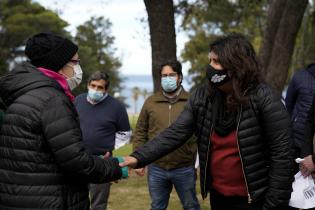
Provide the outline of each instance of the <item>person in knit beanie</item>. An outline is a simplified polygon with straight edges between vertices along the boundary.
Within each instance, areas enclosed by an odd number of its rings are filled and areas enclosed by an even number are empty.
[[[68,85],[71,90],[78,86],[82,80],[82,76],[83,72],[80,66],[77,52],[78,50],[78,46],[68,39],[62,37],[54,34],[48,33],[39,33],[28,39],[26,43],[25,52],[26,56],[30,59],[30,63],[39,68],[47,70],[53,71],[62,75],[67,81]]]
[[[0,184],[1,188],[0,209],[13,210],[30,209],[53,210],[90,210],[88,183],[105,183],[120,179],[122,175],[122,170],[119,165],[119,160],[115,158],[104,159],[90,154],[85,148],[76,110],[72,102],[74,98],[71,94],[70,88],[76,87],[82,74],[78,58],[78,46],[67,39],[53,34],[45,33],[39,33],[27,40],[25,52],[30,61],[18,65],[6,75],[0,78],[0,97],[5,104],[6,110],[2,123],[0,134]]]
[[[39,33],[28,39],[26,45],[25,49],[25,53],[30,60],[33,65],[37,67],[43,67],[57,72],[68,63],[77,52],[78,50],[78,46],[69,40],[65,38],[60,37],[60,36],[48,33]]]

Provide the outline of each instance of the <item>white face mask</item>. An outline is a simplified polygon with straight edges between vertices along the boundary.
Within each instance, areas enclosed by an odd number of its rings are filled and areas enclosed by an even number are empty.
[[[83,75],[83,72],[79,64],[73,66],[74,72],[74,73],[73,77],[67,79],[67,82],[70,89],[73,90],[75,88],[81,83]]]

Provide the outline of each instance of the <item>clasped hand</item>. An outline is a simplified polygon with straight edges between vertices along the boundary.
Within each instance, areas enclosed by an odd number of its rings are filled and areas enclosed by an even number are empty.
[[[308,155],[310,156],[305,157],[303,161],[299,164],[299,168],[303,176],[306,177],[310,175],[311,173],[314,179],[315,174],[314,176],[313,172],[315,171],[315,166],[312,159],[312,155]]]
[[[126,166],[130,168],[135,168],[137,166],[138,160],[135,158],[131,156],[127,156],[125,157],[124,158],[124,162],[119,163],[120,167],[124,167]]]

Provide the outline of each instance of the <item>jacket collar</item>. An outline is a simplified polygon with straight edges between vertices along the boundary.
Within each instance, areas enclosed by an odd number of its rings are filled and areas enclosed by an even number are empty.
[[[152,97],[155,102],[169,102],[167,98],[163,95],[162,90],[158,92],[152,96]],[[189,97],[189,93],[185,91],[183,87],[182,86],[182,90],[178,97],[178,101],[183,100],[183,101],[187,101]]]
[[[0,96],[8,107],[15,99],[29,91],[35,89],[42,87],[48,86],[53,87],[61,91],[63,91],[62,87],[54,80],[46,76],[41,72],[34,66],[29,63],[25,62],[21,64],[16,66],[12,71],[5,75],[0,78]]]

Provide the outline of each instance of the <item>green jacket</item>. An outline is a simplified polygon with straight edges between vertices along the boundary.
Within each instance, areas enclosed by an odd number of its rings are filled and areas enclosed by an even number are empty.
[[[140,113],[135,130],[132,137],[133,149],[135,150],[143,145],[157,135],[166,128],[170,126],[177,118],[183,110],[186,103],[189,97],[189,92],[188,94],[183,88],[178,99],[175,103],[171,104],[164,95],[160,92],[156,93],[148,98],[145,102]],[[182,146],[176,150],[160,159],[155,162],[155,164],[162,168],[167,170],[177,168],[194,165],[196,157],[197,149],[197,139],[193,137]]]

